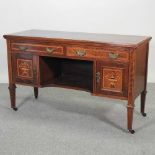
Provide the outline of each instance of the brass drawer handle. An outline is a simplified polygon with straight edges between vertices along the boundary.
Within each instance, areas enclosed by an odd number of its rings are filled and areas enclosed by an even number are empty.
[[[52,54],[55,49],[53,48],[51,48],[47,47],[46,50],[49,54]]]
[[[82,51],[79,50],[75,51],[76,55],[81,56],[85,56],[86,55],[86,51]]]
[[[19,46],[18,48],[20,49],[18,50],[25,51],[29,48],[25,46]]]
[[[117,59],[119,55],[118,53],[109,52],[108,57],[109,55],[109,58],[113,59]]]

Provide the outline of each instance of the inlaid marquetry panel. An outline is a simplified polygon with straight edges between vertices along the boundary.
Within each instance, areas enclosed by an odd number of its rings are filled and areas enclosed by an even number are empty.
[[[102,71],[103,80],[102,78],[103,82],[102,80],[102,89],[110,90],[114,91],[118,91],[121,92],[122,90],[122,83],[123,79],[122,75],[123,73],[122,69],[110,68],[103,68]]]
[[[32,78],[33,76],[32,64],[32,60],[21,59],[17,59],[17,76],[21,78]]]

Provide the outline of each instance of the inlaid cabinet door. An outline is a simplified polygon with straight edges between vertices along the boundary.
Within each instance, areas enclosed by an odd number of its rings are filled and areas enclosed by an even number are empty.
[[[30,54],[14,54],[13,57],[13,77],[15,81],[15,82],[20,83],[31,85],[33,85],[35,81],[35,78],[37,71],[35,71],[35,65],[33,56]]]
[[[105,61],[106,62],[98,61],[96,67],[96,89],[97,93],[105,95],[118,96],[127,97],[128,93],[128,64],[124,63],[117,62],[113,62]]]

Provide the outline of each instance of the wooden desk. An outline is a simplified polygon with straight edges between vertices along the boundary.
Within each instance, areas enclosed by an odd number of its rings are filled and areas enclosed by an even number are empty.
[[[11,101],[11,107],[15,110],[17,110],[15,99],[15,92],[16,84],[29,85],[34,87],[35,98],[38,98],[38,88],[41,87],[54,86],[77,89],[89,91],[92,95],[103,96],[114,98],[123,99],[128,101],[127,108],[127,116],[128,120],[127,127],[130,133],[134,133],[132,126],[133,119],[134,101],[137,96],[141,94],[141,112],[144,117],[147,114],[144,112],[147,80],[147,71],[149,42],[152,37],[116,35],[100,34],[78,33],[34,30],[30,30],[8,35],[4,35],[4,38],[7,39],[9,79],[9,86]]]

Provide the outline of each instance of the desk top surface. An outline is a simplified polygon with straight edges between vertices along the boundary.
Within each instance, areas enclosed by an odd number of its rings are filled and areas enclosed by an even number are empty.
[[[135,46],[140,44],[145,41],[149,41],[151,38],[152,37],[142,36],[124,35],[109,34],[93,33],[74,32],[57,31],[41,30],[26,30],[28,31],[24,31],[11,34],[5,35],[4,34],[4,38],[20,37],[39,38],[53,39],[64,40],[71,40],[87,42],[92,42],[103,43],[119,45],[128,46]]]

